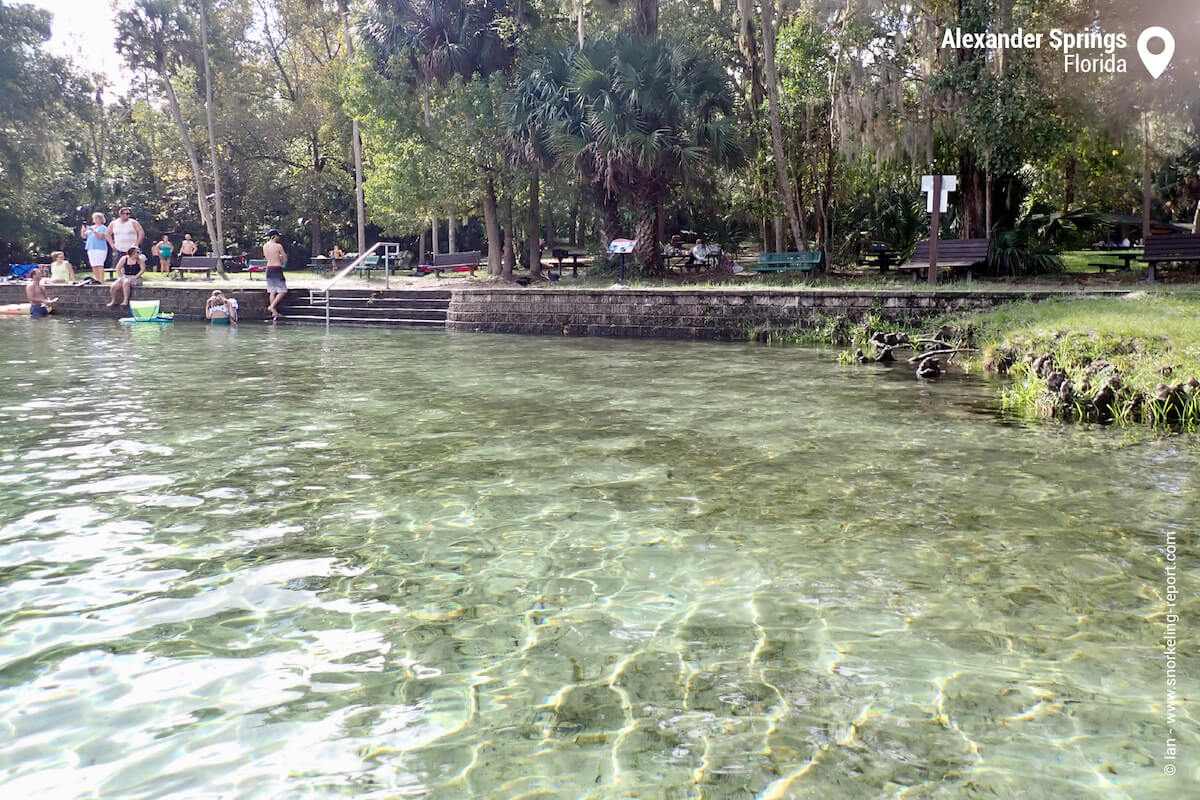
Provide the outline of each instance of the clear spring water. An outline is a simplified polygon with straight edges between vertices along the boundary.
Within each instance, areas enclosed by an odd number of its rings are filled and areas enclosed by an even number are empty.
[[[561,339],[244,325],[231,331],[192,324],[125,326],[103,320],[0,320],[0,787],[8,798],[980,798],[1182,798],[1200,783],[1195,682],[1200,611],[1193,534],[1199,524],[1200,452],[1194,440],[1074,427],[1008,424],[991,410],[993,389],[979,380],[918,385],[906,370],[838,366],[829,351],[730,344]],[[1163,648],[1167,536],[1176,535],[1179,552],[1178,761],[1168,759]]]

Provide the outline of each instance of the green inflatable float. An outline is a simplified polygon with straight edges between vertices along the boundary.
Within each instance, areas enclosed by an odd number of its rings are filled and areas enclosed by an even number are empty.
[[[164,313],[160,311],[160,300],[142,300],[140,301],[130,301],[129,305],[132,316],[120,319],[121,323],[165,323],[173,321],[173,313]]]

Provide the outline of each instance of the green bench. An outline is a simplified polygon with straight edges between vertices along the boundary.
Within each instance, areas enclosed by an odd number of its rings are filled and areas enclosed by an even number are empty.
[[[793,252],[784,252],[762,253],[758,256],[757,263],[748,269],[754,272],[777,272],[796,271],[810,273],[819,268],[823,265],[823,253],[819,251],[797,251]]]

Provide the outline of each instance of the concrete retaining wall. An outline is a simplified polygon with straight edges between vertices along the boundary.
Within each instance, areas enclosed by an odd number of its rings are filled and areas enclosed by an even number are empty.
[[[493,288],[483,289],[462,288],[453,292],[447,320],[449,330],[531,334],[662,338],[745,339],[755,331],[804,327],[842,315],[856,321],[873,310],[890,321],[912,322],[950,312],[985,309],[1013,301],[1037,301],[1056,296],[1078,296],[1078,292],[1025,291],[1015,292],[823,290],[786,291],[741,289],[719,290],[582,290]]]
[[[47,284],[46,291],[51,298],[57,297],[59,301],[55,306],[56,313],[72,316],[120,318],[129,316],[127,307],[105,308],[111,297],[109,286],[73,286]],[[159,299],[163,312],[175,312],[175,319],[204,321],[204,306],[213,289],[211,285],[196,288],[178,287],[161,287],[150,284],[134,290],[131,299]],[[222,289],[225,294],[236,298],[239,303],[239,318],[245,320],[266,319],[267,295],[265,289]],[[24,284],[0,283],[0,304],[21,303],[27,302]]]

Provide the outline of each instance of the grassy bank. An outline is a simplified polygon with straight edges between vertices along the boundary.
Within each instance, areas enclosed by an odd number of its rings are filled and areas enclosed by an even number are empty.
[[[1012,379],[1002,398],[1007,407],[1025,414],[1088,421],[1153,424],[1194,430],[1200,427],[1200,292],[1134,292],[1127,295],[1090,299],[1058,299],[1035,303],[1014,303],[986,312],[953,316],[922,327],[927,334],[947,324],[959,341],[978,349],[965,362],[967,367],[1008,374]],[[871,331],[892,328],[870,319],[866,324],[849,328],[845,324],[818,327],[813,333],[865,348]]]
[[[1125,297],[1009,305],[968,319],[983,350],[979,363],[985,368],[1011,374],[1014,382],[1003,397],[1008,406],[1032,414],[1083,420],[1109,420],[1177,425],[1193,429],[1200,425],[1200,293],[1134,293]]]

